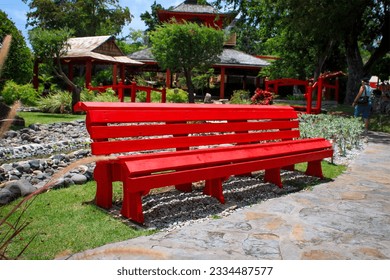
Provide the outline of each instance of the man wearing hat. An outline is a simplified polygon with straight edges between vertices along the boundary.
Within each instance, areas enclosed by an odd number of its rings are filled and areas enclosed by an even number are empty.
[[[355,117],[359,117],[361,114],[364,121],[365,127],[365,133],[367,133],[369,124],[369,119],[371,111],[372,104],[371,101],[372,90],[370,86],[369,85],[369,80],[368,78],[364,78],[363,80],[362,78],[362,84],[357,95],[354,100],[355,101],[351,104],[353,105],[355,109],[354,114]]]

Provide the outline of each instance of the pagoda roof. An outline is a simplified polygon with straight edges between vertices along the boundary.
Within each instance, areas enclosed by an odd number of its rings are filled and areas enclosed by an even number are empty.
[[[217,14],[220,12],[208,3],[204,4],[198,4],[196,0],[187,0],[180,4],[171,11],[177,12],[192,13],[212,14]]]
[[[198,4],[196,0],[187,0],[170,10],[166,10],[162,9],[157,11],[158,17],[161,22],[168,22],[172,19],[176,19],[178,21],[198,21],[200,22],[205,21],[206,24],[211,25],[215,25],[210,23],[214,22],[220,29],[225,25],[230,23],[236,16],[237,12],[222,13],[208,3],[202,4]]]

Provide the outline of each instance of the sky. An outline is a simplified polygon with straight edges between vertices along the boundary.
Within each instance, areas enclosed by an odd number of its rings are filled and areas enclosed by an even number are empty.
[[[176,6],[185,1],[184,0],[119,0],[119,5],[123,7],[129,7],[130,11],[134,17],[132,21],[129,25],[124,27],[122,36],[129,34],[129,27],[138,30],[145,30],[146,28],[143,22],[140,18],[140,14],[141,14],[147,11],[151,12],[151,5],[156,1],[157,4],[161,4],[163,8],[167,9],[172,6]],[[24,36],[27,43],[28,39],[28,35],[27,31],[25,27],[27,20],[26,14],[29,10],[28,5],[24,4],[22,0],[0,0],[0,10],[4,11],[8,16],[9,19],[15,23],[16,28],[20,30]]]

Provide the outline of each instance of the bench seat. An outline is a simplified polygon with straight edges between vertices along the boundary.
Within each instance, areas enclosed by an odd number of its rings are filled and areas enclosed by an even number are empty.
[[[322,177],[321,160],[333,156],[332,144],[323,138],[307,139],[299,139],[299,124],[296,113],[291,107],[280,106],[171,104],[107,103],[83,102],[77,104],[76,108],[87,112],[86,124],[92,140],[91,148],[94,155],[118,155],[116,159],[98,162],[93,175],[97,183],[96,204],[104,208],[112,208],[112,182],[119,181],[123,182],[123,192],[122,215],[143,224],[142,197],[154,188],[174,185],[180,191],[192,191],[191,183],[201,180],[206,180],[204,194],[211,195],[224,204],[222,182],[233,175],[247,175],[254,171],[265,170],[264,180],[282,187],[280,169],[293,170],[295,163],[308,162],[307,175]]]

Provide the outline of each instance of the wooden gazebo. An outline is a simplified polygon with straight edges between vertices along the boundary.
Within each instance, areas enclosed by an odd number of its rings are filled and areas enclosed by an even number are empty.
[[[67,43],[67,48],[66,55],[61,57],[61,63],[63,66],[67,66],[68,72],[68,77],[72,82],[74,74],[73,70],[75,65],[80,65],[85,66],[85,85],[87,88],[90,84],[92,79],[92,69],[93,65],[113,65],[113,71],[112,75],[113,79],[113,84],[116,84],[118,77],[123,80],[125,79],[125,67],[140,67],[143,63],[132,59],[124,55],[120,48],[116,45],[114,36],[93,36],[91,37],[84,37],[70,38]],[[34,72],[33,83],[35,88],[38,88],[39,83],[38,78],[38,68],[39,62],[37,61],[34,67]]]

